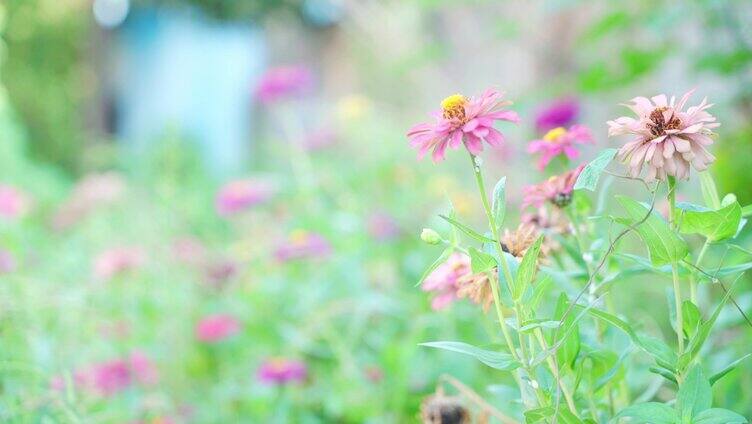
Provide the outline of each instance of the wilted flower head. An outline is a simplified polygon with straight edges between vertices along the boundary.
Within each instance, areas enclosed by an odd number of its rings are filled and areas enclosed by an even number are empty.
[[[592,144],[594,141],[590,129],[582,125],[574,125],[567,130],[563,127],[557,127],[548,131],[542,139],[532,140],[528,146],[528,152],[534,154],[541,153],[538,163],[539,170],[543,170],[554,157],[563,154],[569,159],[575,159],[580,155],[576,145],[581,144]]]
[[[375,239],[378,241],[387,241],[398,237],[401,232],[399,225],[391,215],[385,212],[374,212],[368,217],[367,224],[368,233]]]
[[[505,229],[504,233],[501,237],[501,244],[502,250],[517,258],[522,259],[530,246],[536,241],[539,236],[539,231],[535,226],[527,223],[520,223],[516,229],[512,231]]]
[[[296,230],[291,232],[288,240],[277,248],[275,252],[275,256],[277,260],[283,262],[297,259],[310,258],[319,258],[327,256],[331,253],[332,248],[329,242],[321,235],[303,230]]]
[[[584,166],[585,165],[581,165],[576,168],[560,175],[553,176],[541,183],[523,188],[524,195],[522,203],[522,208],[532,205],[536,207],[540,207],[547,201],[559,207],[564,207],[571,203],[574,186]]]
[[[541,248],[541,253],[547,255],[551,252],[556,251],[561,247],[557,240],[551,236],[558,235],[566,235],[572,232],[571,224],[563,212],[558,208],[549,208],[540,207],[533,213],[526,213],[521,216],[521,222],[532,226],[545,235]]]
[[[265,360],[259,367],[256,375],[258,380],[264,384],[281,385],[292,383],[299,383],[307,380],[308,372],[306,364],[300,361],[286,358],[276,357]]]
[[[144,251],[139,247],[132,247],[118,247],[103,251],[95,258],[93,269],[95,277],[102,280],[107,280],[116,276],[141,267],[145,261],[146,255]]]
[[[274,193],[274,189],[271,183],[267,181],[258,179],[242,179],[229,182],[221,188],[217,194],[215,201],[216,210],[220,215],[225,216],[237,213],[249,208],[268,201]]]
[[[16,268],[17,264],[15,259],[11,252],[0,247],[0,274],[8,273],[13,272]]]
[[[644,165],[647,167],[646,181],[665,180],[668,175],[681,179],[689,179],[690,165],[699,171],[705,170],[716,158],[705,148],[713,143],[712,130],[720,125],[706,110],[712,106],[705,98],[699,105],[690,107],[685,112],[683,109],[694,90],[687,92],[677,103],[673,95],[669,101],[664,93],[650,98],[636,97],[628,107],[637,114],[637,118],[621,117],[609,122],[609,136],[629,134],[636,135],[635,139],[624,145],[618,152],[618,158],[628,165],[630,177],[638,177]]]
[[[512,102],[502,100],[502,94],[495,89],[489,89],[477,98],[467,98],[459,94],[452,95],[444,99],[441,104],[442,109],[434,113],[436,119],[435,123],[425,123],[419,124],[410,129],[407,133],[411,146],[417,148],[419,158],[423,157],[429,150],[433,151],[432,156],[435,163],[444,159],[445,151],[447,147],[458,149],[462,143],[472,155],[478,155],[483,149],[483,141],[494,147],[501,146],[504,141],[504,135],[493,127],[494,122],[498,120],[518,122],[519,118],[516,112],[504,109]]]
[[[309,68],[302,66],[283,66],[269,69],[262,77],[256,88],[255,94],[257,99],[261,102],[266,104],[292,97],[303,95],[312,89],[313,85],[313,75]]]
[[[437,393],[426,398],[422,401],[420,409],[421,420],[423,424],[468,424],[472,422],[470,413],[463,403],[461,398],[457,396],[447,396],[437,389]]]
[[[201,319],[196,326],[195,331],[196,338],[202,342],[213,343],[222,341],[238,333],[241,328],[240,323],[234,316],[227,314],[216,314],[207,316]]]
[[[225,258],[226,259],[218,259],[211,262],[206,265],[205,276],[206,281],[211,287],[220,288],[233,279],[239,273],[238,264],[233,260]]]
[[[536,129],[541,133],[545,132],[558,127],[565,127],[571,124],[577,120],[580,109],[579,101],[575,98],[563,98],[552,102],[542,108],[537,112],[535,121]]]
[[[0,218],[14,219],[19,217],[26,213],[30,205],[30,200],[27,195],[22,192],[18,189],[10,185],[0,184]]]
[[[457,298],[469,298],[473,303],[481,305],[484,311],[487,311],[494,300],[493,294],[491,286],[491,281],[487,273],[479,273],[475,274],[467,274],[459,278],[458,281],[459,288],[457,292]],[[499,272],[496,269],[494,273]]]
[[[97,208],[112,204],[121,199],[126,189],[126,183],[122,175],[112,172],[97,174],[91,174],[84,177],[76,184],[67,200],[57,210],[53,218],[53,226],[57,229],[64,229],[84,218]]]
[[[467,255],[460,253],[453,253],[444,263],[440,265],[423,280],[421,287],[423,291],[430,291],[435,293],[430,306],[435,310],[440,310],[449,306],[457,297],[457,292],[460,288],[459,279],[471,273],[470,266],[470,260]]]

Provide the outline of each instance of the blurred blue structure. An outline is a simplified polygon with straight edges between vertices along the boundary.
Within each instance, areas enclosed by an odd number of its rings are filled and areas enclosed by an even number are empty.
[[[210,21],[199,14],[160,9],[133,11],[118,32],[116,66],[116,133],[140,153],[164,135],[177,134],[196,143],[208,167],[221,175],[238,172],[248,160],[253,126],[251,111],[253,89],[264,68],[266,53],[262,32],[249,24],[227,23]]]

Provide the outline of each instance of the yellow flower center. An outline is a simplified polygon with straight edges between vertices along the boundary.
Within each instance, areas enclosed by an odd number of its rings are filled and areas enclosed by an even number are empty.
[[[296,229],[291,232],[289,236],[290,241],[295,244],[301,244],[305,242],[307,240],[308,236],[308,232],[304,230],[300,229]]]
[[[555,128],[550,130],[544,135],[543,139],[548,142],[554,142],[559,138],[563,136],[567,133],[566,129],[562,127],[557,127]]]
[[[463,95],[459,94],[455,94],[445,98],[441,103],[441,106],[443,110],[443,117],[446,119],[456,119],[460,121],[464,121],[465,117],[465,111],[464,107],[467,102],[467,100]]]

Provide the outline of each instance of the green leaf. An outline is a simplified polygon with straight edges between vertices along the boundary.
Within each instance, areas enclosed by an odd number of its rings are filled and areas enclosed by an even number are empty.
[[[585,166],[579,176],[574,186],[574,190],[585,189],[592,191],[595,190],[601,174],[606,167],[613,159],[617,153],[617,149],[610,148],[604,150],[592,161]]]
[[[513,299],[518,300],[521,298],[527,287],[532,281],[537,269],[537,264],[542,242],[544,237],[542,234],[527,250],[518,269],[515,279],[515,283],[513,287]]]
[[[505,191],[506,181],[506,177],[502,177],[497,183],[494,188],[493,192],[492,203],[492,212],[497,225],[500,229],[502,226],[505,218],[506,206]]]
[[[525,420],[526,424],[535,424],[543,422],[544,423],[552,422],[551,418],[555,414],[555,409],[550,406],[529,410],[524,412]],[[583,424],[584,422],[578,418],[565,407],[560,407],[557,417],[557,422],[563,424]]]
[[[492,256],[481,251],[471,246],[468,251],[471,261],[471,271],[474,273],[482,273],[488,271],[492,269],[496,266],[496,259]]]
[[[712,392],[710,383],[703,373],[701,366],[695,365],[689,372],[686,378],[680,385],[677,395],[676,407],[683,419],[697,416],[699,413],[708,409],[712,406]]]
[[[704,171],[699,173],[701,185],[701,189],[704,201],[707,207],[716,210],[721,208],[721,204],[719,195],[714,181],[711,175],[708,171]]]
[[[560,321],[556,320],[544,319],[534,319],[523,322],[518,331],[524,333],[531,331],[537,328],[553,329],[559,327]]]
[[[622,410],[614,417],[615,419],[628,417],[633,419],[633,423],[658,424],[675,424],[678,419],[677,415],[674,409],[666,404],[654,402],[649,402],[630,406]]]
[[[687,203],[681,203],[677,204],[677,208],[681,210],[681,214],[679,218],[679,231],[686,234],[700,234],[706,237],[711,241],[718,241],[733,237],[737,232],[741,218],[742,213],[741,208],[737,201],[717,210],[712,210]]]
[[[729,410],[720,408],[712,408],[701,412],[692,419],[692,424],[744,424],[749,423],[747,419],[741,415]]]
[[[495,241],[478,233],[469,227],[450,217],[443,215],[439,215],[440,217],[448,222],[468,236],[480,242],[485,242],[494,243]]]
[[[747,205],[742,208],[742,215],[743,217],[747,217],[752,215],[752,204],[748,205]]]
[[[556,353],[558,363],[567,365],[573,368],[580,350],[580,337],[578,327],[575,321],[575,314],[570,313],[564,321],[561,326],[560,334],[563,334],[565,338],[560,340],[561,345]],[[566,294],[562,293],[559,298],[555,310],[554,319],[561,320],[568,307],[569,303]]]
[[[698,307],[689,300],[685,300],[682,304],[683,328],[688,339],[692,337],[701,323],[701,314]]]
[[[432,272],[439,266],[445,262],[453,252],[453,247],[447,247],[442,253],[424,272],[418,281],[415,286],[419,286],[431,272]]]
[[[521,365],[508,353],[485,350],[462,342],[442,341],[430,342],[420,344],[420,346],[424,346],[456,352],[472,356],[481,362],[490,367],[500,370],[507,371],[512,371]]]
[[[752,355],[752,353],[749,353],[734,361],[725,367],[720,371],[712,375],[709,379],[711,386],[715,384],[719,380],[727,374],[733,370],[743,361]]]
[[[635,230],[639,235],[648,248],[651,261],[654,265],[663,265],[678,262],[688,254],[688,248],[685,242],[670,229],[668,225],[658,213],[652,211],[649,217],[642,223],[636,226]],[[629,215],[628,221],[633,226],[645,217],[649,209],[633,199],[623,196],[616,196],[618,200]]]
[[[673,373],[665,369],[656,367],[650,367],[649,370],[651,372],[657,374],[674,383],[674,384],[678,384],[676,378]]]

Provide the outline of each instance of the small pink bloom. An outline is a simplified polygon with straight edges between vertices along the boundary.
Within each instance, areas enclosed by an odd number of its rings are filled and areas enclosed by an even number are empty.
[[[384,212],[374,212],[368,217],[367,226],[369,234],[377,241],[387,241],[395,238],[399,236],[401,232],[398,224],[392,216]]]
[[[213,343],[222,341],[240,332],[241,328],[240,322],[233,316],[228,314],[217,314],[204,317],[196,326],[195,331],[196,337],[200,342]]]
[[[690,107],[685,112],[683,109],[694,90],[688,92],[678,101],[672,96],[670,100],[663,94],[650,98],[640,97],[632,98],[632,104],[626,105],[637,115],[637,119],[628,117],[621,117],[609,122],[609,136],[614,136],[630,134],[636,137],[622,147],[618,153],[618,158],[628,166],[630,176],[638,177],[643,167],[647,166],[646,181],[665,180],[668,175],[681,179],[689,179],[690,165],[698,171],[704,171],[716,159],[706,148],[713,144],[712,130],[721,124],[705,110],[713,106],[704,99],[699,105]]]
[[[15,219],[25,214],[28,210],[30,206],[30,200],[27,195],[23,193],[15,187],[8,185],[0,184],[0,218]]]
[[[138,247],[117,247],[102,252],[95,258],[94,265],[94,276],[101,280],[108,280],[116,276],[132,271],[141,267],[145,261],[146,255],[144,251]]]
[[[585,165],[581,165],[563,174],[551,177],[547,180],[538,184],[523,188],[524,195],[522,203],[522,209],[528,206],[541,207],[546,201],[550,202],[559,207],[565,207],[571,202],[573,189],[578,177]]]
[[[257,99],[262,103],[267,104],[288,98],[303,95],[310,91],[313,87],[313,76],[309,68],[302,66],[286,66],[269,69],[261,79],[256,88],[255,94]]]
[[[283,262],[297,259],[312,258],[320,258],[328,256],[332,250],[330,243],[322,236],[318,234],[309,232],[302,230],[296,230],[291,233],[288,240],[277,248],[275,252],[275,256],[278,261]]]
[[[237,213],[249,208],[263,203],[269,200],[273,195],[275,190],[270,182],[258,179],[244,179],[230,182],[223,186],[219,191],[215,200],[216,210],[220,215],[225,216]]]
[[[382,381],[384,377],[384,372],[380,367],[376,366],[367,366],[364,371],[366,378],[373,383],[377,383]]]
[[[236,262],[228,259],[221,259],[207,264],[205,271],[205,279],[209,286],[216,288],[220,288],[235,277],[238,273],[238,266]]]
[[[0,274],[10,273],[16,270],[17,264],[15,259],[11,252],[4,249],[0,248]]]
[[[315,151],[322,150],[335,144],[337,140],[337,133],[331,127],[323,127],[308,134],[304,140],[303,146],[309,151]]]
[[[541,154],[538,163],[538,167],[542,172],[554,157],[564,154],[570,160],[575,159],[580,155],[576,145],[581,144],[593,144],[594,142],[590,129],[581,125],[574,125],[567,130],[562,127],[557,127],[549,131],[545,134],[543,138],[531,141],[528,146],[528,152],[532,154]]]
[[[95,391],[104,396],[111,396],[128,388],[132,383],[132,375],[127,361],[120,359],[115,359],[92,365],[82,373],[78,381],[83,381],[85,386]]]
[[[448,258],[446,262],[438,266],[433,272],[428,275],[422,283],[421,287],[423,291],[427,291],[436,292],[430,306],[435,310],[441,310],[447,308],[457,297],[457,292],[460,287],[459,280],[465,276],[471,274],[470,264],[470,260],[467,255],[460,253],[454,253]]]
[[[448,97],[442,101],[442,110],[434,113],[435,122],[418,124],[410,129],[407,134],[411,146],[418,149],[418,155],[421,159],[429,150],[433,150],[432,155],[434,162],[438,162],[444,159],[446,147],[457,149],[463,144],[471,154],[478,155],[483,149],[483,141],[494,147],[501,147],[504,142],[504,135],[493,127],[495,121],[499,120],[504,121],[519,122],[519,117],[516,112],[504,109],[512,102],[502,100],[503,94],[493,89],[489,89],[479,97],[469,99],[457,94]]]
[[[188,236],[174,240],[172,244],[172,254],[176,260],[184,264],[194,266],[202,264],[205,260],[207,255],[207,250],[203,243],[197,238]]]
[[[307,366],[303,362],[290,359],[276,357],[278,358],[270,358],[264,361],[259,367],[256,375],[258,380],[264,384],[281,385],[292,383],[300,383],[306,380],[308,376]]]
[[[126,182],[122,176],[113,172],[98,174],[91,174],[84,177],[76,184],[67,200],[57,210],[52,220],[53,227],[60,230],[67,228],[83,219],[98,208],[114,204],[122,198],[126,190]]]
[[[147,386],[155,385],[159,379],[159,374],[156,366],[152,360],[142,351],[133,351],[128,358],[130,369],[136,381],[141,384]]]
[[[557,127],[565,127],[570,125],[577,120],[580,109],[579,101],[575,98],[571,97],[556,100],[546,105],[537,112],[535,121],[536,129],[541,133],[543,133]]]

